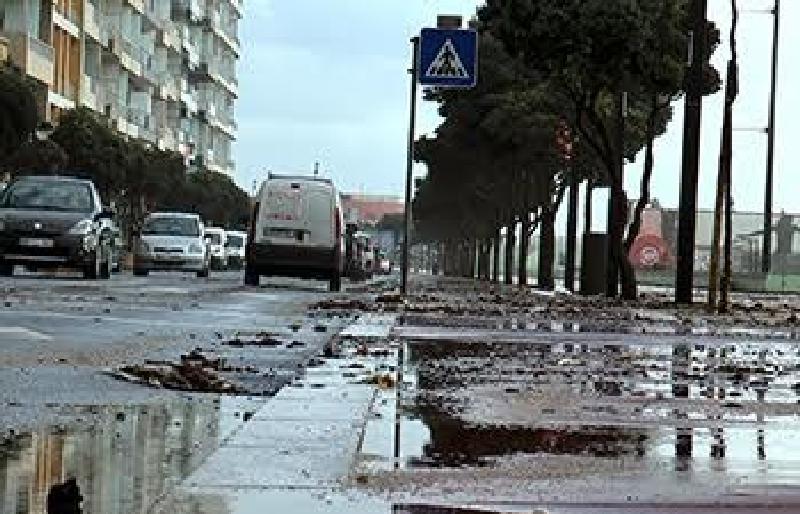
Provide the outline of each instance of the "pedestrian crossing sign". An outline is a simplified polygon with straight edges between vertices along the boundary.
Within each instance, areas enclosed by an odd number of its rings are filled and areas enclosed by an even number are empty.
[[[424,86],[432,86],[444,88],[473,88],[477,82],[478,43],[477,32],[473,30],[423,29],[421,34],[418,73],[418,81]]]

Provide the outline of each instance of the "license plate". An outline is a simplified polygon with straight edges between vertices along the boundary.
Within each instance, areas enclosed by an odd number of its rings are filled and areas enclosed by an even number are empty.
[[[45,248],[52,248],[54,245],[54,241],[51,239],[27,238],[21,238],[20,241],[20,246],[32,247]]]

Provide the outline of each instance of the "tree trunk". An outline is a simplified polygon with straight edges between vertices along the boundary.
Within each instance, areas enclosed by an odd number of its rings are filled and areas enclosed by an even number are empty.
[[[528,281],[528,273],[527,269],[530,240],[529,232],[531,223],[530,222],[530,214],[525,214],[522,218],[520,234],[520,238],[518,244],[518,251],[517,270],[518,284],[519,288],[523,288],[527,287]]]
[[[614,157],[610,166],[607,166],[611,186],[608,207],[607,233],[608,237],[607,260],[608,264],[606,286],[606,294],[610,297],[615,297],[619,294],[622,263],[624,230],[627,220],[625,213],[627,209],[624,188],[624,104],[623,99],[624,93],[620,90],[619,94],[615,95],[615,108],[617,125]]]
[[[593,185],[591,180],[587,180],[586,184],[585,205],[585,209],[584,216],[585,214],[584,225],[584,234],[590,234],[592,231],[592,201]]]
[[[725,192],[725,154],[726,150],[725,141],[727,139],[725,135],[728,121],[727,114],[727,108],[725,108],[721,148],[718,166],[717,189],[716,194],[713,225],[713,232],[709,265],[707,308],[710,312],[715,312],[717,305],[719,286],[719,269],[722,214]]]
[[[501,228],[500,230],[499,226],[495,232],[493,244],[492,273],[492,281],[499,284],[500,278],[500,247],[502,239]]]
[[[567,290],[571,292],[575,290],[575,271],[577,227],[577,214],[579,199],[578,182],[573,178],[570,185],[570,191],[568,203],[565,265],[564,274],[565,286]]]
[[[647,122],[646,133],[646,146],[644,167],[640,190],[640,196],[635,207],[633,218],[625,243],[625,255],[629,255],[630,251],[638,236],[641,229],[643,211],[645,210],[650,201],[650,185],[654,167],[654,155],[655,125],[657,116],[660,111],[657,98],[654,98],[651,112]]]
[[[505,251],[505,276],[504,281],[506,285],[513,285],[513,276],[514,252],[516,245],[516,223],[513,219],[509,221],[507,228]]]
[[[540,289],[547,290],[553,290],[555,287],[554,270],[555,250],[555,211],[550,209],[544,209],[541,216],[540,229],[539,259],[538,272],[538,285]]]

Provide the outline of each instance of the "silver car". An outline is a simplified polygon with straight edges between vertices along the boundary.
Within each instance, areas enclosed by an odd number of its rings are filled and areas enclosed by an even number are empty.
[[[175,213],[153,213],[146,218],[136,241],[134,257],[134,274],[138,276],[146,276],[152,271],[180,271],[195,272],[200,278],[209,276],[210,254],[205,237],[205,226],[197,214]]]

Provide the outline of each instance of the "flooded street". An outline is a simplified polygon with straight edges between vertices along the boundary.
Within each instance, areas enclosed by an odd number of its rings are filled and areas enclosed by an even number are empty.
[[[788,336],[764,338],[734,320],[716,325],[714,333],[677,321],[689,330],[675,330],[676,312],[654,307],[638,311],[639,322],[612,324],[587,309],[580,323],[570,319],[567,299],[472,296],[467,292],[402,300],[375,283],[337,296],[289,282],[244,290],[234,274],[191,286],[167,274],[149,288],[139,288],[136,279],[121,278],[103,287],[82,283],[31,281],[6,292],[5,316],[20,329],[1,334],[0,371],[0,514],[48,514],[48,502],[81,507],[82,514],[256,514],[268,506],[276,512],[453,514],[479,512],[552,514],[797,512],[800,502],[800,346],[790,325],[772,330]],[[539,304],[564,302],[545,323]],[[59,327],[37,324],[51,312],[64,314]],[[97,305],[93,297],[113,298]]]

